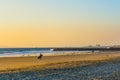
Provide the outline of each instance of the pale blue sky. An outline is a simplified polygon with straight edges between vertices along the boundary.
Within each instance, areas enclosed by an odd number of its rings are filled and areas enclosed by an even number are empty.
[[[120,18],[120,0],[0,0],[0,17],[1,17],[0,21],[9,20],[9,19],[14,21],[15,20],[22,21],[26,20],[30,20],[34,19],[36,20],[40,20],[44,21],[44,19],[46,19],[56,21],[65,21],[63,20],[69,21],[70,19],[70,21],[86,22],[90,23],[90,22],[94,23],[111,24],[119,24]],[[2,19],[4,20],[1,20]]]

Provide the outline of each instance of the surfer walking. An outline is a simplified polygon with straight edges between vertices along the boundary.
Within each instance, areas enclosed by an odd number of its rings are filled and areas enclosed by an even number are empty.
[[[38,59],[42,59],[43,55],[44,54],[39,53],[41,54],[38,56]]]

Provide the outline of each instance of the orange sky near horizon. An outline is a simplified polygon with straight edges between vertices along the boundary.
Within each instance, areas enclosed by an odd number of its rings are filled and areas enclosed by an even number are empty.
[[[18,25],[20,26],[15,25],[7,27],[1,28],[0,29],[1,30],[0,35],[1,36],[0,43],[0,47],[60,47],[58,46],[68,47],[77,46],[75,47],[82,46],[92,45],[99,44],[106,45],[110,45],[115,44],[112,42],[118,41],[115,39],[119,38],[119,30],[116,30],[114,34],[112,29],[107,30],[106,28],[102,28],[94,25],[95,26],[93,30],[93,24],[91,28],[90,25],[74,25],[75,26],[74,28],[72,24],[67,25],[63,24],[63,25],[52,24],[54,25],[48,24],[50,25],[41,25],[33,27],[35,25]],[[87,26],[89,26],[90,29],[87,28]],[[114,39],[111,38],[114,36]],[[52,26],[54,27],[51,27]],[[64,27],[65,26],[67,27]]]

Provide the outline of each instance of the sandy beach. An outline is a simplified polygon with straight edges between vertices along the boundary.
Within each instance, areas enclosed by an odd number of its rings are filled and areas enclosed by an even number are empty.
[[[114,53],[110,53],[109,52],[105,53],[101,53],[85,54],[69,55],[63,55],[59,56],[61,55],[51,56],[44,56],[42,59],[42,60],[37,59],[37,56],[29,57],[31,56],[25,57],[12,57],[0,58],[0,71],[1,73],[10,71],[10,72],[18,70],[27,69],[32,67],[33,68],[36,66],[40,66],[38,67],[44,66],[48,66],[46,65],[61,63],[61,64],[67,62],[72,64],[72,62],[83,61],[100,61],[113,59],[118,58],[120,57],[120,53],[118,52]],[[86,64],[80,63],[78,64],[80,65],[84,65]],[[88,62],[87,64],[89,64]]]

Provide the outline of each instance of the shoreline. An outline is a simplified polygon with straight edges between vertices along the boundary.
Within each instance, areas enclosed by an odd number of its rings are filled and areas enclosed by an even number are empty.
[[[15,72],[31,70],[42,69],[60,68],[63,68],[71,66],[71,67],[74,66],[82,66],[91,64],[96,63],[109,61],[108,62],[111,60],[114,60],[120,58],[120,53],[105,53],[103,54],[86,54],[70,55],[62,55],[48,56],[44,56],[42,60],[38,60],[36,56],[18,57],[14,57],[0,58],[0,74],[5,73]]]
[[[14,53],[10,53],[0,54],[0,58],[11,57],[24,57],[35,56],[39,56],[40,54],[40,53],[44,55],[45,56],[50,56],[63,55],[68,55],[81,54],[94,54],[90,52],[92,51],[54,51],[52,52],[46,52],[32,53],[24,53],[26,54],[22,53],[16,53],[18,54]]]
[[[23,54],[19,53],[15,54],[17,53],[10,53],[0,54],[0,58],[14,57],[30,57],[39,56],[40,54],[40,53],[44,55],[45,56],[55,56],[68,55],[73,55],[86,54],[102,54],[100,53],[104,54],[102,53],[109,53],[107,52],[112,53],[120,53],[120,51],[114,51],[116,52],[112,51],[99,51],[101,52],[98,51],[94,52],[94,53],[90,51],[56,51],[52,52],[47,52],[33,53],[24,53],[26,54],[22,53]]]

